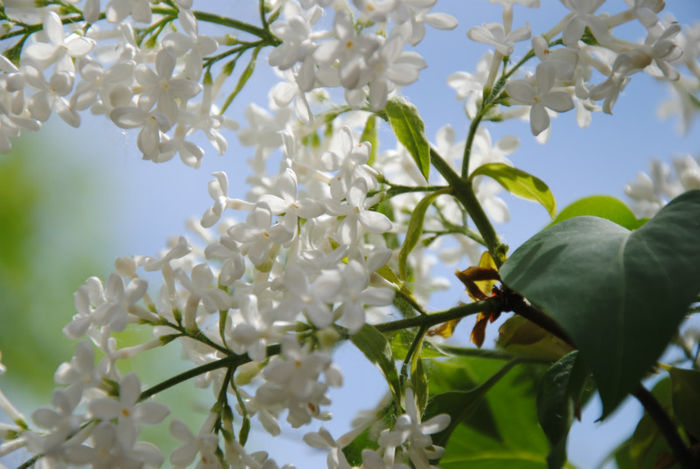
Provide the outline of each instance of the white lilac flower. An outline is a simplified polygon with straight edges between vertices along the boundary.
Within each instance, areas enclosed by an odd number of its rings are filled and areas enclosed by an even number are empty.
[[[490,49],[478,62],[474,73],[462,72],[455,72],[447,77],[447,84],[457,92],[457,99],[465,99],[465,109],[467,116],[472,119],[476,116],[478,103],[481,99],[484,87],[489,76],[490,67],[493,60],[494,52]]]
[[[43,23],[42,34],[32,38],[44,36],[45,42],[34,42],[26,46],[23,52],[23,60],[28,60],[44,69],[55,63],[56,65],[55,72],[72,74],[76,70],[71,59],[85,56],[90,52],[95,44],[93,40],[73,33],[64,38],[63,26],[60,17],[54,11],[46,11]]]
[[[53,110],[68,124],[77,128],[80,124],[80,117],[77,113],[71,106],[66,96],[70,93],[73,87],[73,78],[72,74],[62,72],[54,73],[47,81],[41,72],[33,67],[29,66],[25,68],[25,75],[28,85],[37,90],[28,100],[27,107],[31,114],[32,118],[44,122],[49,118]]]
[[[331,403],[326,394],[328,386],[339,387],[342,383],[342,374],[332,363],[329,354],[319,351],[309,352],[306,348],[302,348],[293,337],[285,337],[282,342],[282,353],[272,358],[269,364],[264,368],[263,375],[266,381],[256,391],[255,399],[261,406],[270,407],[280,406],[289,410],[287,421],[295,428],[308,423],[314,418],[328,420],[331,416],[326,412],[322,412],[320,407]],[[322,374],[325,378],[323,382],[318,381]]]
[[[343,279],[343,289],[340,294],[342,303],[338,310],[342,323],[347,327],[350,334],[358,332],[365,322],[364,306],[386,306],[392,303],[394,296],[394,289],[370,286],[369,282],[371,273],[386,263],[387,257],[379,256],[375,258],[368,258],[367,264],[351,258],[343,268],[341,275]]]
[[[152,14],[149,0],[110,0],[107,4],[105,8],[106,19],[110,22],[115,23],[121,23],[127,16],[131,15],[134,21],[141,23],[151,23]]]
[[[168,49],[163,49],[156,55],[155,71],[151,70],[146,64],[141,64],[136,67],[134,74],[135,78],[142,88],[141,93],[138,99],[138,104],[143,110],[148,111],[155,105],[155,112],[166,117],[171,125],[176,122],[179,110],[176,100],[185,103],[201,91],[201,85],[194,80],[173,75],[176,63],[175,58]]]
[[[197,457],[197,462],[196,469],[217,469],[221,467],[220,462],[216,454],[219,440],[218,436],[210,432],[215,414],[211,414],[202,427],[197,437],[190,431],[186,424],[181,421],[176,419],[172,420],[169,427],[172,435],[183,444],[177,448],[171,453],[170,458],[171,463],[177,466],[184,467],[188,467]]]
[[[88,404],[89,411],[94,417],[104,420],[117,419],[117,440],[127,448],[131,448],[137,439],[141,424],[152,425],[160,423],[170,412],[169,408],[163,404],[153,401],[140,402],[141,386],[139,379],[134,373],[128,373],[119,384],[119,394],[117,398],[106,397],[93,399]]]
[[[324,41],[314,52],[314,59],[320,63],[332,65],[337,62],[340,82],[343,87],[350,89],[356,88],[359,84],[360,77],[367,66],[366,59],[380,44],[378,38],[360,33],[356,29],[349,11],[345,10],[336,11],[334,22],[335,39]]]
[[[606,0],[561,0],[562,4],[574,13],[564,27],[562,34],[562,40],[567,47],[578,48],[578,42],[582,37],[587,26],[599,43],[604,44],[609,43],[612,38],[605,22],[602,18],[593,14]]]
[[[416,81],[420,70],[427,66],[425,60],[416,52],[403,50],[405,39],[399,34],[392,34],[367,60],[366,77],[362,78],[361,82],[367,82],[369,86],[369,96],[370,108],[375,111],[382,110],[385,106],[390,92],[396,85],[403,86],[408,85]],[[351,106],[358,107],[360,103],[359,99],[351,97],[348,102]],[[346,93],[346,98],[352,95]]]
[[[245,223],[237,224],[228,229],[228,233],[232,239],[240,243],[241,252],[249,258],[254,265],[259,266],[266,261],[269,253],[273,246],[282,244],[290,241],[293,237],[294,232],[289,228],[295,228],[278,223],[273,223],[272,214],[268,205],[264,203],[260,203],[255,206],[246,219]]]
[[[490,23],[479,26],[474,26],[468,30],[467,35],[472,40],[493,46],[495,50],[504,56],[508,56],[513,53],[516,42],[527,40],[530,36],[531,32],[529,24],[512,31],[507,32],[502,24],[498,23]]]
[[[173,126],[166,116],[159,113],[147,111],[135,106],[129,106],[125,107],[118,107],[112,110],[109,115],[111,120],[119,127],[125,129],[140,128],[137,139],[137,145],[139,149],[143,154],[145,159],[158,161],[161,151],[161,145],[165,140],[164,132],[170,129]]]
[[[429,460],[437,459],[444,453],[444,449],[434,445],[430,436],[441,431],[449,425],[450,419],[449,414],[440,414],[433,417],[426,422],[422,422],[418,411],[413,390],[409,387],[405,392],[405,413],[398,418],[392,430],[384,430],[380,435],[378,442],[383,447],[398,447],[403,445],[407,447],[407,452],[411,461],[417,469],[430,469]]]
[[[563,112],[573,109],[574,104],[570,95],[564,91],[553,90],[556,82],[556,69],[549,61],[538,64],[534,78],[534,84],[527,80],[515,80],[506,84],[506,90],[511,98],[518,103],[530,105],[530,124],[533,135],[537,136],[549,127],[550,119],[546,107],[558,112]]]
[[[365,231],[376,233],[383,233],[392,229],[392,223],[385,215],[370,209],[377,203],[376,197],[367,198],[368,187],[364,179],[357,179],[349,187],[344,201],[332,199],[326,201],[327,210],[334,216],[344,217],[338,227],[338,240],[344,244],[351,244],[356,243]]]

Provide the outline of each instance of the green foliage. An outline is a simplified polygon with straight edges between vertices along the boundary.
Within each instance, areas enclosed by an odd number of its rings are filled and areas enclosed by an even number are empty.
[[[604,415],[608,415],[640,381],[653,365],[674,334],[700,289],[700,244],[696,241],[700,236],[700,191],[690,191],[673,200],[641,228],[632,232],[610,221],[593,217],[578,217],[570,219],[544,230],[523,244],[502,267],[500,273],[505,284],[527,298],[554,318],[572,338],[594,375],[604,407]]]
[[[539,378],[544,370],[542,366],[518,365],[493,385],[472,416],[457,425],[447,443],[445,455],[440,459],[440,466],[445,469],[461,469],[465,467],[479,469],[516,468],[521,469],[544,468],[549,446],[546,437],[537,423],[535,407],[535,389],[533,385]],[[431,368],[431,392],[446,392],[450,389],[466,389],[487,381],[502,369],[502,362],[477,358],[460,357],[436,364]]]
[[[418,113],[417,108],[402,98],[393,98],[387,102],[386,111],[389,121],[399,142],[406,148],[413,158],[420,171],[427,181],[430,169],[430,148],[429,143],[425,135],[424,124]]]
[[[553,219],[556,214],[556,201],[548,186],[540,179],[526,172],[503,163],[489,163],[481,166],[474,170],[470,176],[470,181],[479,176],[487,176],[493,179],[512,194],[525,199],[540,203],[548,212]]]
[[[439,433],[433,436],[433,442],[440,446],[445,446],[450,437],[457,426],[468,419],[473,416],[480,407],[487,393],[496,383],[502,379],[511,368],[517,364],[516,360],[507,363],[485,381],[472,389],[464,390],[450,391],[436,395],[431,398],[428,406],[425,411],[424,420],[443,413],[450,415],[451,419],[448,427]]]
[[[627,205],[615,197],[603,195],[596,195],[583,198],[574,202],[563,209],[550,224],[550,226],[561,222],[568,219],[580,216],[594,216],[606,219],[630,230],[634,230],[642,226],[648,220],[644,219],[638,219],[632,212]]]
[[[102,221],[97,217],[88,219],[93,210],[92,203],[99,203],[98,197],[86,195],[95,193],[97,188],[76,163],[71,164],[68,155],[55,155],[62,162],[56,165],[36,160],[33,154],[44,151],[39,143],[30,144],[19,140],[11,153],[0,155],[0,268],[0,320],[2,327],[0,342],[4,363],[11,372],[7,376],[10,385],[20,385],[27,399],[48,399],[52,388],[52,378],[57,366],[73,353],[73,344],[59,333],[74,313],[72,293],[91,273],[102,271],[95,246],[89,240],[94,239],[94,226]],[[77,226],[81,227],[86,239],[77,240],[72,231]],[[77,194],[81,195],[76,205]]]

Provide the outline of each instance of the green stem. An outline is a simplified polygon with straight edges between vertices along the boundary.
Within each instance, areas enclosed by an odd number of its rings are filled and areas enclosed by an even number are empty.
[[[208,372],[222,368],[230,368],[234,369],[239,366],[251,361],[250,357],[246,354],[240,355],[233,355],[193,368],[170,378],[142,392],[139,399],[144,400],[162,391],[170,388],[180,383]],[[281,351],[281,347],[278,343],[267,347],[267,356],[278,355]]]
[[[471,182],[460,177],[438,153],[432,147],[430,150],[431,162],[453,189],[453,194],[465,208],[467,212],[474,222],[486,245],[496,265],[500,267],[503,262],[506,247],[500,241],[491,223],[482,208],[475,195]]]
[[[408,365],[411,361],[412,358],[415,353],[420,353],[420,349],[422,344],[424,335],[428,331],[429,327],[425,325],[420,327],[418,332],[414,338],[408,350],[403,362],[400,373],[400,378],[402,383],[403,383],[408,374]]]
[[[481,312],[495,311],[499,311],[502,305],[502,301],[498,296],[481,301],[462,305],[439,312],[417,316],[380,324],[373,326],[382,333],[415,327],[425,327],[429,328],[435,325],[443,323],[454,319],[458,319]]]
[[[469,174],[469,168],[471,152],[475,135],[480,123],[488,109],[482,105],[482,107],[477,114],[473,121],[471,122],[467,139],[464,150],[462,164],[461,174],[463,179],[467,178]]]
[[[193,12],[196,19],[202,21],[229,27],[235,29],[246,32],[268,41],[271,45],[276,46],[280,45],[282,41],[272,34],[268,29],[264,29],[238,20],[206,12],[198,11],[193,11]],[[154,13],[157,9],[153,9]]]

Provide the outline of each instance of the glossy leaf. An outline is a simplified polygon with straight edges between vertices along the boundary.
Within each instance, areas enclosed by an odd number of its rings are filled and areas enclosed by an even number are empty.
[[[413,158],[421,173],[427,181],[429,175],[430,165],[430,150],[429,143],[425,135],[424,124],[418,113],[416,107],[402,98],[393,98],[387,102],[386,111],[389,121],[399,142],[406,148]]]
[[[690,191],[673,200],[641,228],[632,232],[610,221],[594,217],[579,217],[570,219],[546,229],[523,244],[501,267],[500,274],[506,285],[523,295],[557,321],[571,337],[592,371],[603,402],[604,415],[608,415],[639,382],[655,362],[674,334],[700,289],[700,198],[700,191]]]
[[[365,324],[358,332],[351,337],[353,344],[358,347],[371,362],[378,366],[378,367],[386,379],[390,389],[395,396],[400,396],[399,378],[392,355],[391,347],[384,335],[371,325]]]
[[[399,275],[402,280],[406,280],[407,276],[407,257],[417,244],[422,234],[425,215],[427,210],[437,197],[447,192],[449,189],[442,189],[431,193],[426,196],[417,204],[412,213],[408,225],[404,242],[399,253],[398,259]]]
[[[556,201],[548,186],[540,179],[526,172],[503,163],[488,163],[479,167],[471,173],[470,178],[472,180],[477,176],[487,176],[493,179],[497,182],[512,194],[522,198],[540,203],[548,212],[553,219],[556,214]]]
[[[581,398],[588,375],[588,371],[583,361],[578,359],[578,351],[573,351],[554,364],[545,374],[540,383],[537,398],[537,413],[540,424],[551,444],[551,450],[547,458],[549,469],[557,469],[562,467],[566,461],[566,446],[568,434]]]
[[[673,407],[676,415],[688,433],[690,433],[696,439],[700,439],[700,372],[693,370],[674,368],[670,368],[669,373],[671,378],[672,388],[672,397]]]
[[[602,195],[595,195],[578,200],[569,205],[562,210],[550,224],[550,226],[571,218],[581,216],[594,216],[606,219],[611,221],[630,230],[634,230],[642,226],[647,220],[637,218],[627,205],[615,197]]]

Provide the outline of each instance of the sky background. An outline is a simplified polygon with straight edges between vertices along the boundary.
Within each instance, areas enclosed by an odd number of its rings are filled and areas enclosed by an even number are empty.
[[[103,117],[91,117],[84,113],[81,129],[72,129],[54,117],[39,134],[25,136],[60,146],[62,155],[53,155],[51,151],[28,155],[52,175],[71,170],[95,172],[90,196],[77,185],[61,188],[65,202],[90,213],[90,227],[80,223],[60,227],[60,236],[47,236],[47,262],[62,260],[62,247],[67,241],[100,244],[100,260],[135,254],[155,255],[164,247],[166,238],[183,233],[185,217],[198,217],[212,204],[206,188],[213,171],[228,171],[231,197],[245,196],[246,159],[252,150],[240,147],[234,134],[228,133],[229,150],[220,158],[205,141],[202,145],[207,151],[201,168],[193,170],[176,159],[160,165],[141,160],[136,145],[136,132],[120,130]],[[573,111],[552,120],[553,131],[546,146],[535,141],[526,122],[514,121],[487,125],[494,141],[508,134],[520,137],[521,148],[510,158],[516,166],[538,176],[550,186],[560,209],[585,195],[608,194],[624,198],[623,186],[634,179],[637,171],[646,170],[652,157],[670,162],[671,157],[700,152],[700,126],[696,124],[686,136],[679,136],[677,120],[660,122],[656,116],[658,105],[667,95],[667,89],[646,75],[636,74],[614,107],[614,115],[595,114],[590,128],[579,129]],[[472,72],[488,46],[470,41],[465,33],[470,26],[501,20],[501,8],[484,0],[447,0],[439,2],[433,11],[452,13],[461,23],[455,31],[430,31],[417,49],[429,63],[417,83],[404,89],[403,94],[418,107],[425,122],[427,135],[433,142],[438,128],[451,123],[460,141],[465,138],[469,123],[453,89],[445,85],[446,76],[457,71]],[[333,411],[337,418],[329,427],[336,438],[346,430],[356,410],[374,406],[385,388],[379,373],[350,346],[344,346],[336,358],[346,377],[346,388],[332,391]],[[632,402],[603,424],[594,423],[601,413],[595,403],[584,412],[584,423],[574,425],[570,438],[569,459],[584,468],[592,467],[634,428],[641,410]],[[513,249],[545,226],[549,219],[543,207],[504,195],[511,212],[511,222],[495,227]],[[325,456],[300,447],[293,435],[273,440],[257,439],[257,434],[251,438],[251,446],[272,451],[279,462],[295,462],[299,468],[324,467]],[[244,107],[250,101],[266,107],[268,90],[278,81],[262,57],[252,79],[227,113],[245,128]],[[550,10],[515,7],[514,29],[528,22],[534,34],[546,31],[564,15],[566,10],[554,0],[541,0]],[[667,0],[667,8],[683,25],[700,20],[700,3],[695,0]],[[454,288],[437,296],[430,308],[443,309],[467,299],[455,279],[449,278]],[[233,1],[228,16],[254,15],[256,2]],[[642,28],[626,28],[627,39],[637,39],[643,35]],[[608,11],[618,11],[626,5],[620,0],[609,2]],[[195,6],[205,11],[221,4],[209,0]],[[107,273],[111,268],[108,262],[101,272],[87,271],[85,276]],[[457,331],[467,340],[467,325]],[[381,135],[391,135],[385,126]],[[393,148],[393,141],[381,148]],[[92,204],[86,204],[85,197],[90,197]],[[450,275],[450,268],[440,273]],[[520,47],[514,55],[522,55]]]

